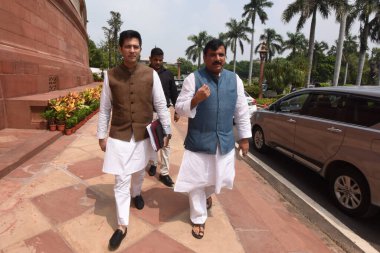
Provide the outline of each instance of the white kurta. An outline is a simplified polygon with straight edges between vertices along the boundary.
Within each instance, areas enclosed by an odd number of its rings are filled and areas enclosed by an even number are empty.
[[[151,146],[149,138],[141,141],[135,142],[133,135],[130,142],[116,139],[108,137],[109,124],[112,110],[112,94],[109,85],[107,72],[105,72],[103,85],[100,103],[100,107],[97,134],[98,139],[102,139],[107,138],[107,142],[106,150],[104,158],[103,168],[103,172],[118,175],[128,175],[145,168],[149,161],[151,159],[157,155]],[[153,85],[152,94],[153,104],[166,134],[170,134],[170,114],[167,109],[166,104],[166,100],[158,74],[153,70]]]
[[[223,155],[219,152],[218,146],[216,155],[212,155],[185,150],[179,173],[175,185],[174,191],[179,192],[189,192],[199,188],[210,186],[215,186],[214,192],[218,194],[223,187],[232,189],[235,173],[235,151],[233,150],[227,154]],[[239,140],[243,138],[251,138],[251,128],[249,116],[249,110],[246,98],[244,92],[244,86],[242,81],[237,75],[237,100],[234,115],[234,119],[238,133]],[[195,94],[195,81],[194,74],[190,74],[184,81],[182,88],[176,103],[176,112],[181,116],[191,118],[195,118],[197,106],[191,110],[191,101]]]

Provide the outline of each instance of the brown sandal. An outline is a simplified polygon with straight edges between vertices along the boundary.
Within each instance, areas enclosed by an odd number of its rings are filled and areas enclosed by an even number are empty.
[[[206,204],[207,209],[210,209],[212,206],[212,198],[211,195],[208,199],[207,197]]]
[[[205,222],[204,224],[193,224],[192,230],[192,234],[195,238],[200,239],[202,239],[204,235],[205,226]]]

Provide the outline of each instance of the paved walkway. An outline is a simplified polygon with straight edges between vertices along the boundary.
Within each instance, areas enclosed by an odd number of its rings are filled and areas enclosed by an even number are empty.
[[[86,253],[107,252],[108,241],[116,226],[113,186],[114,178],[101,172],[103,154],[95,137],[97,117],[96,115],[73,135],[61,137],[52,144],[18,167],[0,180],[0,253],[21,252],[50,252],[59,253],[69,252]],[[236,164],[236,176],[234,189],[224,191],[213,198],[213,206],[209,212],[204,238],[200,241],[192,237],[189,216],[188,196],[174,192],[158,181],[157,177],[151,177],[146,174],[142,194],[146,204],[144,210],[138,210],[131,206],[131,215],[127,238],[122,243],[117,252],[205,252],[209,253],[270,252],[344,252],[340,248],[305,219],[250,167],[244,161],[238,160]],[[181,118],[180,122],[173,124],[173,137],[171,141],[171,176],[176,179],[183,154],[183,140],[186,132],[187,120]]]

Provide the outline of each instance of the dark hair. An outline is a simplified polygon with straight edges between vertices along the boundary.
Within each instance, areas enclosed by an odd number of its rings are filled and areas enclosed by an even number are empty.
[[[162,51],[163,50],[157,47],[156,47],[152,49],[151,52],[150,56],[163,56],[164,54],[164,52]]]
[[[142,44],[141,34],[140,36],[139,32],[132,30],[127,30],[122,32],[121,31],[119,38],[119,46],[122,47],[125,39],[137,38],[139,41],[140,48]]]
[[[226,50],[226,47],[222,40],[214,38],[215,39],[210,40],[206,45],[203,51],[203,54],[206,55],[208,50],[210,49],[214,51],[215,51],[221,46],[223,46]]]

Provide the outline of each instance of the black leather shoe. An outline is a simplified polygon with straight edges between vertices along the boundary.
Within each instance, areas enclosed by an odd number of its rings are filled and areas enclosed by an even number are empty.
[[[155,165],[151,165],[148,171],[149,176],[153,176],[157,173],[156,172],[157,167]]]
[[[139,195],[135,197],[134,200],[135,207],[139,210],[143,209],[144,207],[144,201],[141,195]]]
[[[160,181],[164,184],[169,187],[173,187],[173,185],[174,183],[169,175],[160,175],[159,178]]]
[[[124,233],[123,232],[123,231],[119,229],[116,230],[113,234],[109,241],[109,245],[108,246],[109,250],[113,251],[117,249],[120,245],[122,241],[125,237],[127,233],[127,227]]]

